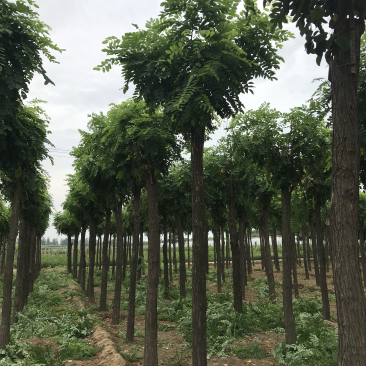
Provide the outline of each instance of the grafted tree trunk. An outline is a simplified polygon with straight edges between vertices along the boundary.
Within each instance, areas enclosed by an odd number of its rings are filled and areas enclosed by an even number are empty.
[[[128,320],[127,324],[126,341],[129,342],[133,342],[134,340],[135,307],[136,281],[137,264],[138,256],[139,239],[140,221],[140,202],[141,190],[140,186],[136,185],[134,189],[133,212],[134,217],[133,240],[132,257],[130,263],[130,280],[129,299]]]
[[[76,230],[74,236],[74,244],[73,263],[73,275],[74,279],[77,279],[78,277],[78,246],[79,230]]]
[[[68,234],[67,237],[67,265],[68,273],[72,274],[72,245],[71,234]]]
[[[265,264],[265,268],[268,282],[269,286],[269,298],[274,300],[276,296],[275,291],[275,284],[273,271],[273,267],[271,257],[271,253],[269,241],[269,237],[268,216],[268,208],[264,206],[263,211],[263,229],[262,231],[264,239],[264,247],[265,259],[264,257]]]
[[[85,246],[85,242],[86,228],[84,225],[81,230],[80,249],[80,255],[79,274],[79,280],[81,287],[82,290],[85,291],[85,287],[86,269],[86,263]]]
[[[15,248],[15,244],[18,231],[18,221],[22,192],[21,182],[18,180],[15,185],[11,209],[10,229],[7,243],[6,262],[4,274],[2,313],[2,319],[0,329],[0,349],[4,349],[9,344],[10,336],[11,310],[12,308],[12,300],[11,296],[12,292],[13,268]]]
[[[180,275],[180,296],[184,298],[186,297],[186,289],[185,285],[186,281],[186,273],[185,258],[184,237],[180,214],[177,211],[175,215],[176,219],[177,233],[178,237],[179,255],[179,263],[180,267],[179,271]]]
[[[110,228],[111,214],[111,210],[107,208],[105,218],[104,236],[103,240],[102,257],[102,278],[101,285],[100,300],[100,304],[99,311],[107,311],[107,295],[108,275],[109,259],[108,254],[109,236]]]
[[[163,217],[163,227],[164,233],[163,252],[163,256],[164,276],[164,294],[165,298],[167,298],[169,293],[169,270],[168,265],[167,244],[167,240],[168,242],[167,234],[168,236],[167,230],[168,232],[166,213]]]
[[[230,238],[230,242],[232,253],[233,279],[234,308],[236,312],[243,313],[242,298],[241,278],[240,261],[240,250],[237,236],[236,223],[235,200],[234,194],[232,193],[229,205],[229,222]]]
[[[90,217],[89,232],[89,270],[87,290],[88,300],[90,304],[95,304],[94,285],[94,271],[95,261],[96,239],[96,232],[97,226],[96,221],[91,213]]]
[[[292,300],[291,266],[292,262],[291,244],[292,236],[290,223],[291,203],[291,193],[287,187],[281,189],[282,211],[282,247],[283,269],[283,303],[285,327],[285,337],[287,345],[296,343],[296,339],[295,320],[293,311]]]
[[[220,237],[219,226],[215,220],[214,222],[214,229],[213,227],[214,233],[214,245],[215,251],[217,254],[217,289],[218,293],[222,293],[221,282],[221,274],[222,266],[221,262],[220,243]]]
[[[203,176],[203,159],[204,137],[205,132],[204,129],[198,134],[192,127],[191,136],[191,160],[192,182],[192,222],[193,242],[192,249],[193,255],[192,278],[192,366],[207,366],[206,341],[206,312],[207,308],[206,289],[206,278],[205,271],[206,267],[205,254],[205,219],[204,191]]]
[[[148,278],[146,304],[145,325],[145,338],[144,361],[144,366],[158,366],[158,342],[157,335],[158,331],[157,314],[157,308],[158,290],[160,271],[160,240],[159,223],[158,200],[158,183],[154,176],[154,172],[150,171],[146,178],[146,185],[148,197],[148,213],[149,217],[148,240]]]

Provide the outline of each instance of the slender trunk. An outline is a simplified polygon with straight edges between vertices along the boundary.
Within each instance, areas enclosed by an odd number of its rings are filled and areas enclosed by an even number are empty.
[[[96,240],[96,232],[97,226],[96,221],[92,215],[90,215],[89,234],[89,270],[88,283],[87,288],[88,300],[90,304],[94,304],[95,302],[94,287],[94,268],[95,262]]]
[[[81,232],[80,249],[80,255],[79,274],[79,279],[82,291],[85,291],[85,287],[86,267],[86,262],[85,247],[85,243],[86,227],[82,226]]]
[[[255,265],[253,250],[253,245],[251,235],[251,230],[249,233],[250,246],[251,248],[252,264],[252,267],[256,266]]]
[[[325,249],[326,265],[326,272],[329,272],[329,242],[328,238],[327,231],[325,231]]]
[[[121,292],[122,278],[123,274],[122,270],[123,258],[123,237],[122,212],[122,202],[118,202],[116,199],[115,212],[116,225],[117,237],[117,242],[116,265],[116,275],[114,296],[113,305],[113,311],[111,324],[115,325],[119,325],[120,312]]]
[[[205,256],[206,270],[206,274],[209,274],[209,250],[208,235],[209,231],[208,226],[206,221],[205,224],[205,242],[204,240],[205,246],[204,244],[205,252]]]
[[[292,236],[290,223],[291,203],[291,193],[288,188],[281,188],[282,210],[282,247],[283,269],[283,306],[284,310],[285,332],[286,344],[292,344],[296,343],[296,339],[295,320],[293,311],[292,300],[291,268],[291,236]]]
[[[318,253],[316,241],[316,236],[314,226],[314,224],[311,218],[309,218],[309,223],[311,238],[312,244],[313,260],[315,275],[316,281],[316,285],[319,286],[320,286],[319,272],[318,257]]]
[[[107,311],[107,297],[108,275],[109,259],[108,255],[109,235],[110,231],[111,213],[111,209],[107,209],[105,217],[105,223],[103,243],[102,254],[102,276],[100,296],[100,304],[99,311]]]
[[[240,261],[240,250],[237,236],[236,223],[235,200],[234,194],[232,194],[229,205],[229,222],[230,238],[230,242],[232,253],[233,280],[234,307],[235,311],[239,313],[243,313],[242,296],[241,278]]]
[[[99,252],[100,240],[101,240],[100,236],[97,236],[96,251],[96,257],[95,268],[98,269],[99,267]]]
[[[20,211],[19,234],[18,246],[17,263],[17,267],[16,282],[14,298],[13,315],[12,322],[15,323],[18,321],[17,314],[18,312],[23,310],[24,305],[25,305],[23,300],[25,297],[23,293],[24,288],[23,284],[28,276],[27,270],[28,271],[27,261],[29,256],[27,258],[27,246],[29,249],[27,238],[27,232],[28,222],[23,213]]]
[[[262,270],[266,269],[265,268],[265,258],[264,241],[263,230],[260,230],[259,234],[260,248],[261,258],[261,262]]]
[[[302,233],[303,249],[303,253],[304,263],[305,273],[306,279],[309,279],[308,264],[308,256],[307,247],[306,240],[307,242],[305,235],[305,230],[303,226],[301,229]]]
[[[74,236],[74,243],[73,262],[73,278],[76,279],[78,278],[78,244],[79,230],[76,230]]]
[[[129,342],[134,342],[134,333],[135,311],[135,305],[136,283],[137,262],[138,258],[139,237],[140,223],[140,201],[141,191],[140,186],[136,185],[134,189],[133,212],[134,217],[133,240],[133,250],[132,257],[130,261],[130,280],[129,299],[128,320],[127,324],[126,341]]]
[[[245,298],[245,287],[247,284],[246,260],[245,241],[244,242],[245,235],[245,221],[243,217],[242,216],[239,220],[239,231],[240,261],[241,279],[242,297],[243,301]]]
[[[172,265],[172,261],[171,248],[171,229],[169,232],[169,270],[170,282],[173,282]]]
[[[280,272],[280,268],[278,255],[277,238],[276,234],[276,230],[275,229],[272,233],[272,244],[274,256],[275,267],[277,272]]]
[[[123,260],[123,267],[122,280],[123,282],[126,277],[127,261],[127,233],[124,233],[123,240],[123,257],[122,262]],[[118,241],[118,238],[117,239]]]
[[[113,237],[113,241],[112,258],[112,277],[115,273],[115,268],[116,252],[116,234],[114,234]]]
[[[228,269],[230,266],[230,246],[229,248],[230,241],[229,236],[229,232],[230,231],[226,230],[226,268]]]
[[[217,239],[216,240],[214,236],[213,240],[214,242],[213,248],[214,248],[213,252],[214,256],[214,267],[216,270],[216,260],[217,262],[216,255],[216,247],[215,243]]]
[[[188,268],[190,268],[190,244],[189,235],[190,235],[188,232],[187,237],[187,242],[188,258]]]
[[[191,160],[192,182],[192,220],[193,242],[192,249],[193,255],[192,278],[192,366],[207,366],[206,341],[206,312],[207,308],[206,287],[206,278],[205,271],[206,267],[205,256],[205,214],[204,195],[203,172],[203,164],[204,130],[199,134],[192,127],[191,138]]]
[[[296,248],[295,233],[291,233],[291,254],[292,262],[291,260],[292,265],[293,281],[293,286],[295,295],[298,299],[299,295],[299,289],[297,271],[297,259]]]
[[[273,270],[273,266],[271,258],[271,251],[269,242],[269,238],[268,215],[268,208],[266,207],[264,208],[263,209],[263,229],[262,231],[264,239],[265,266],[266,273],[269,286],[269,297],[270,299],[274,299],[276,298],[275,289],[275,284]]]
[[[140,281],[142,274],[143,259],[144,255],[143,250],[143,223],[141,223],[140,226],[140,238],[139,247],[138,266],[138,270],[137,277],[138,281]]]
[[[252,265],[250,251],[251,248],[250,247],[251,241],[249,235],[249,230],[251,229],[248,229],[248,234],[246,234],[246,244],[247,262],[248,274],[251,274],[252,272]]]
[[[7,241],[5,237],[3,239],[3,243],[2,250],[1,259],[0,274],[2,275],[4,274],[5,266],[6,250],[7,245]]]
[[[178,237],[179,255],[179,261],[180,269],[179,267],[180,279],[180,296],[184,298],[186,297],[186,289],[185,285],[186,281],[186,275],[185,256],[184,239],[183,228],[180,215],[177,211],[175,215],[176,219],[177,233]]]
[[[38,278],[41,271],[41,236],[37,236],[37,278]]]
[[[108,273],[110,269],[111,258],[111,254],[112,240],[112,233],[110,233],[109,236],[108,252]]]
[[[27,296],[26,298],[28,299],[28,295],[33,291],[33,287],[35,279],[35,258],[36,238],[36,234],[35,227],[33,226],[31,227],[30,246],[29,269],[28,281]]]
[[[329,304],[328,291],[326,277],[326,264],[325,251],[323,241],[323,237],[321,223],[321,208],[319,203],[316,203],[315,208],[315,216],[317,236],[317,241],[318,255],[320,267],[319,266],[320,272],[320,284],[322,297],[323,315],[323,320],[330,320],[330,309]]]
[[[102,238],[100,234],[99,239],[99,267],[98,267],[100,271],[102,268],[102,250],[103,244],[105,241],[104,237],[103,236],[103,241],[102,243]],[[108,244],[108,241],[107,242]]]
[[[299,234],[297,234],[296,237],[297,240],[296,241],[297,252],[298,264],[301,268],[302,266],[301,256],[300,243],[299,238]]]
[[[168,232],[167,224],[167,220],[166,213],[163,217],[163,225],[164,235],[163,252],[163,256],[164,276],[164,297],[168,299],[169,291],[169,271],[168,264],[167,245],[167,240],[168,242],[167,234],[168,236],[167,230]]]
[[[361,259],[362,271],[363,275],[364,287],[366,287],[366,260],[365,251],[364,232],[364,222],[361,218],[361,220],[359,220],[359,233],[360,245]]]
[[[11,311],[12,307],[12,291],[13,269],[15,246],[18,229],[18,221],[22,191],[20,180],[18,180],[15,185],[14,193],[11,210],[11,214],[10,229],[7,243],[6,262],[3,283],[2,320],[0,328],[0,349],[4,349],[9,344],[10,336]]]
[[[67,265],[68,273],[72,274],[72,245],[71,234],[68,234],[67,237]]]
[[[145,338],[144,361],[144,366],[158,366],[158,338],[157,340],[158,326],[157,305],[159,278],[161,269],[160,264],[160,240],[159,223],[158,200],[158,183],[154,176],[153,170],[147,174],[146,184],[148,199],[148,213],[149,217],[148,236],[148,278],[146,302],[145,327]]]
[[[176,248],[176,237],[175,230],[173,230],[172,240],[173,248],[173,259],[174,269],[174,273],[177,273],[178,270],[177,267]]]
[[[213,233],[214,237],[214,245],[215,251],[217,254],[217,289],[218,293],[222,293],[221,282],[221,272],[222,266],[221,262],[220,243],[220,237],[219,226],[215,220],[214,223]]]
[[[225,245],[224,234],[224,230],[222,226],[221,229],[221,238],[222,246],[221,251],[222,249],[221,269],[222,277],[222,281],[225,282]]]

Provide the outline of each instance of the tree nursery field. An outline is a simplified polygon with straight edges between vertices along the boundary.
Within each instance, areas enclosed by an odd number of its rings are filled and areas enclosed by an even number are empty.
[[[366,45],[365,26],[366,0],[264,0],[263,6],[252,0],[166,0],[160,4],[160,14],[119,37],[108,36],[101,47],[106,58],[93,67],[96,72],[120,69],[123,94],[132,89],[131,97],[106,106],[103,112],[90,112],[86,129],[78,129],[78,142],[70,152],[73,170],[66,175],[67,193],[59,212],[55,212],[50,187],[50,177],[43,165],[48,159],[53,165],[48,116],[41,100],[26,101],[35,75],[46,84],[54,84],[44,67],[58,62],[54,54],[63,50],[50,39],[50,27],[40,20],[35,0],[0,0],[0,266],[1,292],[0,365],[102,365],[273,365],[366,366],[366,265],[365,240],[366,197]],[[244,101],[260,78],[272,83],[285,60],[278,52],[294,35],[283,24],[290,22],[304,37],[305,51],[328,65],[329,77],[318,81],[310,100],[282,112],[263,99],[258,108],[244,109]],[[51,226],[68,241],[66,249],[42,248],[42,238]],[[207,140],[225,123],[225,135],[207,148]]]

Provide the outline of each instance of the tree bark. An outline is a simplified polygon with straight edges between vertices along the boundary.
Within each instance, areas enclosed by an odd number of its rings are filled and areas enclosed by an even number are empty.
[[[246,244],[247,262],[248,274],[251,274],[252,272],[252,265],[250,252],[251,246],[251,242],[249,234],[249,230],[251,230],[252,229],[248,229],[248,234],[246,234]]]
[[[159,279],[161,267],[160,266],[160,240],[159,223],[158,200],[158,183],[154,176],[153,170],[147,173],[146,185],[148,198],[148,213],[149,217],[148,238],[148,278],[146,304],[145,323],[145,338],[144,361],[144,366],[158,366],[158,342],[157,335],[158,331],[157,314],[157,304]]]
[[[240,261],[240,250],[237,236],[236,223],[235,198],[234,194],[232,194],[229,205],[229,222],[230,238],[230,242],[232,253],[233,280],[234,307],[235,311],[239,313],[243,313],[242,296],[242,291]]]
[[[221,275],[222,265],[221,261],[220,242],[220,235],[218,222],[214,221],[214,229],[213,227],[214,233],[214,245],[215,251],[217,254],[217,289],[218,293],[222,293],[221,280]]]
[[[280,268],[279,261],[278,253],[277,240],[276,231],[275,229],[272,233],[272,244],[274,256],[275,267],[277,272],[280,272]]]
[[[124,253],[123,252],[123,241],[124,237],[123,233],[122,216],[122,202],[118,202],[116,199],[115,212],[116,223],[117,237],[117,242],[116,265],[116,275],[114,297],[113,304],[112,325],[119,325],[120,313],[121,291],[122,280],[123,274],[122,270],[123,258]]]
[[[109,258],[108,254],[109,236],[110,230],[111,214],[111,210],[107,208],[105,218],[105,223],[103,243],[102,252],[102,278],[101,285],[100,300],[100,304],[99,311],[107,311],[107,296],[108,276]]]
[[[299,232],[296,236],[296,241],[297,253],[298,263],[299,267],[302,267],[301,254],[300,246],[299,237]]]
[[[193,254],[192,277],[192,366],[207,366],[206,341],[206,312],[207,308],[206,289],[206,278],[205,271],[206,267],[205,254],[205,213],[204,194],[203,171],[203,160],[204,138],[205,133],[204,129],[198,134],[192,127],[191,136],[191,160],[192,182],[192,223],[193,241],[192,250]]]
[[[247,278],[246,259],[246,255],[245,234],[245,230],[246,232],[244,216],[239,219],[239,235],[240,257],[240,262],[241,276],[242,298],[244,301],[245,297],[245,287],[247,284]]]
[[[319,270],[320,283],[322,298],[323,320],[330,320],[330,310],[328,292],[326,277],[326,263],[325,250],[323,242],[323,236],[321,224],[321,208],[319,203],[316,203],[315,208],[315,216],[317,236],[317,241],[318,255],[320,267],[319,266],[320,272]]]
[[[184,239],[183,228],[180,215],[177,211],[175,215],[176,219],[177,233],[178,237],[179,255],[179,261],[180,269],[179,267],[180,279],[180,296],[184,298],[186,297],[186,285],[185,287],[186,279],[186,275],[185,254]]]
[[[68,273],[72,274],[72,245],[71,234],[68,234],[67,237],[67,265]]]
[[[139,282],[141,279],[142,273],[143,259],[144,255],[143,248],[143,224],[141,221],[140,228],[140,237],[139,248],[138,265],[138,269],[137,278]]]
[[[309,218],[309,225],[311,236],[312,245],[313,259],[314,268],[316,281],[316,285],[319,286],[320,286],[319,270],[318,259],[318,253],[316,241],[316,236],[314,226],[314,224],[311,218]]]
[[[177,266],[176,249],[176,237],[175,230],[173,230],[172,236],[173,252],[173,259],[174,269],[174,273],[177,273],[178,271]]]
[[[74,236],[74,243],[73,262],[73,278],[76,279],[78,278],[78,244],[79,230],[76,230]]]
[[[163,227],[164,233],[163,252],[163,256],[164,276],[164,297],[168,299],[169,291],[169,271],[168,264],[167,245],[167,240],[168,242],[167,234],[168,236],[167,230],[168,232],[167,224],[167,220],[166,213],[163,217]]]
[[[296,246],[295,233],[292,233],[291,231],[291,256],[292,260],[291,262],[292,266],[293,280],[293,285],[295,297],[299,298],[299,289],[297,271],[297,261]]]
[[[360,243],[361,261],[362,271],[363,275],[364,287],[366,287],[366,261],[365,250],[364,231],[364,222],[361,218],[361,220],[359,220],[359,235]]]
[[[230,231],[226,230],[226,269],[229,269],[230,263],[230,250],[229,246],[230,242],[229,237],[229,232]]]
[[[139,237],[140,223],[140,202],[141,190],[140,186],[136,185],[134,189],[133,213],[134,219],[133,237],[133,241],[132,256],[130,262],[130,280],[129,299],[128,320],[127,324],[126,341],[129,342],[134,342],[134,333],[135,311],[135,305],[136,283],[137,262],[138,258]]]
[[[31,228],[30,243],[30,247],[29,268],[29,272],[27,277],[28,281],[28,285],[27,292],[26,301],[27,301],[29,293],[33,292],[33,287],[35,279],[35,271],[36,273],[35,267],[36,237],[36,231],[34,226],[32,224]]]
[[[296,343],[296,339],[295,320],[293,312],[292,299],[291,269],[291,256],[292,258],[291,249],[291,236],[292,236],[290,223],[291,205],[291,193],[288,187],[286,187],[281,189],[282,210],[282,247],[283,269],[283,303],[285,327],[285,339],[287,344],[292,344]]]
[[[2,316],[2,320],[0,328],[0,349],[4,349],[9,344],[10,336],[11,311],[12,307],[12,291],[13,269],[15,246],[18,229],[18,220],[22,195],[22,189],[20,180],[18,180],[15,185],[14,193],[12,203],[10,229],[7,243],[6,262],[4,274],[3,291]]]
[[[190,242],[189,235],[190,235],[188,232],[187,237],[187,242],[188,258],[188,267],[190,270]]]
[[[222,281],[225,282],[225,245],[224,234],[224,230],[222,226],[221,228],[221,236],[222,248],[221,246],[222,254],[221,265]]]
[[[264,257],[265,264],[265,268],[268,282],[269,286],[269,297],[270,299],[274,299],[276,298],[275,289],[275,284],[273,270],[273,266],[271,258],[271,251],[269,242],[269,238],[268,215],[268,208],[264,206],[263,211],[263,228],[262,232],[264,239],[264,247],[265,259]]]
[[[114,234],[113,237],[113,241],[112,258],[112,277],[115,273],[115,266],[116,262],[115,264],[116,256],[116,234]]]
[[[86,263],[85,246],[85,242],[86,228],[84,225],[81,230],[80,249],[80,255],[79,274],[79,280],[81,287],[82,291],[85,291],[85,287],[86,267]]]
[[[89,270],[88,283],[87,288],[88,300],[90,304],[94,304],[95,302],[94,287],[94,271],[95,261],[96,239],[96,232],[97,226],[96,221],[92,215],[90,215],[89,234]]]
[[[169,270],[170,282],[173,282],[172,265],[172,261],[171,248],[171,229],[169,232]]]
[[[127,240],[127,233],[125,232],[123,236],[123,257],[122,262],[123,260],[123,267],[122,280],[123,282],[126,276],[127,262],[127,245],[128,247]],[[117,239],[118,241],[118,238]]]
[[[309,279],[308,264],[308,257],[307,246],[306,242],[305,231],[304,227],[301,228],[302,233],[303,249],[304,266],[305,270],[305,275],[306,279]]]

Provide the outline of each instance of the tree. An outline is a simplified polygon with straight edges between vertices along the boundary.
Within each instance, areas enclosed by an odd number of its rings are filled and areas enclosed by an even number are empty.
[[[260,76],[272,79],[281,59],[277,54],[277,48],[289,35],[283,31],[271,32],[268,17],[259,11],[252,0],[247,0],[240,18],[237,14],[238,2],[233,0],[215,1],[190,0],[183,2],[176,0],[169,0],[162,3],[164,7],[159,19],[147,21],[145,30],[125,34],[121,40],[111,36],[104,41],[109,45],[103,50],[112,57],[103,62],[97,69],[109,70],[113,64],[120,64],[125,81],[124,91],[127,91],[129,83],[133,82],[135,86],[135,97],[143,98],[149,108],[153,110],[160,105],[164,105],[164,114],[172,119],[178,133],[182,133],[191,148],[192,192],[193,269],[192,274],[193,302],[192,314],[193,330],[193,366],[207,364],[206,353],[206,306],[205,259],[205,216],[202,160],[205,133],[213,129],[214,112],[223,118],[231,116],[242,107],[239,97],[240,93],[248,92],[252,86],[251,80]]]
[[[366,327],[359,327],[359,319],[366,319],[366,300],[358,267],[358,224],[359,168],[359,131],[357,111],[357,93],[360,52],[360,40],[365,28],[365,1],[347,0],[316,0],[305,4],[299,1],[281,0],[274,3],[271,14],[274,26],[285,23],[289,14],[300,30],[301,34],[306,36],[305,48],[308,53],[316,53],[318,65],[324,56],[329,65],[329,76],[332,86],[333,145],[332,152],[332,191],[330,227],[334,250],[334,281],[337,304],[339,342],[338,365],[362,365],[366,356]],[[322,25],[329,22],[330,32]]]

